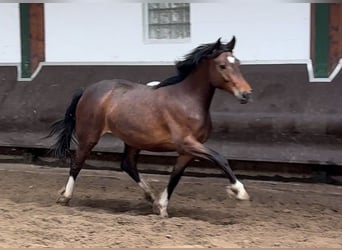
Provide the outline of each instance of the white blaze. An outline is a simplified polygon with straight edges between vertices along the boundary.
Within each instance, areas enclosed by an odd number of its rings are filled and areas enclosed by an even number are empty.
[[[161,82],[157,81],[152,81],[146,84],[148,86],[155,86],[159,84]]]
[[[229,63],[235,63],[235,57],[232,56],[228,56],[227,59]]]

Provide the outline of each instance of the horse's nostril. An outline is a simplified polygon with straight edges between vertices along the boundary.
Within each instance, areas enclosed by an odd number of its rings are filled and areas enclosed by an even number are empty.
[[[247,92],[242,92],[240,96],[240,103],[245,104],[249,102],[250,102],[251,93]]]
[[[248,100],[250,97],[250,93],[246,92],[243,92],[242,94],[242,98],[246,100]]]

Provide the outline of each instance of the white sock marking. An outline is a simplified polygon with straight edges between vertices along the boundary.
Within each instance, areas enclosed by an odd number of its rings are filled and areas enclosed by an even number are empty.
[[[237,180],[235,184],[232,184],[232,190],[236,191],[236,198],[240,200],[248,200],[249,198],[249,196],[245,189],[243,184],[239,181]]]
[[[161,195],[159,200],[159,204],[161,207],[162,208],[166,208],[168,204],[168,193],[167,188],[166,188]]]
[[[75,182],[74,178],[71,176],[70,176],[67,183],[65,190],[64,196],[68,198],[72,198],[71,197],[73,193]]]
[[[243,184],[239,181],[237,180],[235,184],[232,184],[232,187],[235,191],[236,189],[238,193],[239,192],[244,189]]]

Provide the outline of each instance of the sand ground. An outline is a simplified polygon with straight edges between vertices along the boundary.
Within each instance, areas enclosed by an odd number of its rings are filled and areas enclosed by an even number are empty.
[[[115,171],[83,170],[78,180],[73,198],[68,207],[55,204],[58,190],[65,185],[68,175],[68,169],[18,164],[0,164],[0,247],[342,247],[342,186],[318,184],[288,183],[242,180],[253,199],[249,202],[238,202],[227,197],[225,189],[228,180],[221,178],[206,178],[184,177],[178,186],[169,204],[169,218],[163,219],[152,213],[151,204],[144,200],[142,190],[124,173]],[[144,174],[145,179],[149,181],[155,190],[163,190],[169,176]]]

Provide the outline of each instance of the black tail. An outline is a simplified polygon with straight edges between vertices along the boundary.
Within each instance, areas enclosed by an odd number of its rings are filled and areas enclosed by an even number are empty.
[[[83,94],[83,91],[79,91],[74,95],[70,104],[66,111],[64,119],[57,121],[51,125],[49,135],[46,137],[50,137],[58,133],[57,141],[52,147],[52,152],[53,150],[56,158],[65,159],[70,156],[70,147],[71,141],[77,142],[76,141],[73,135],[74,133],[76,118],[75,114],[77,105],[80,99]]]

